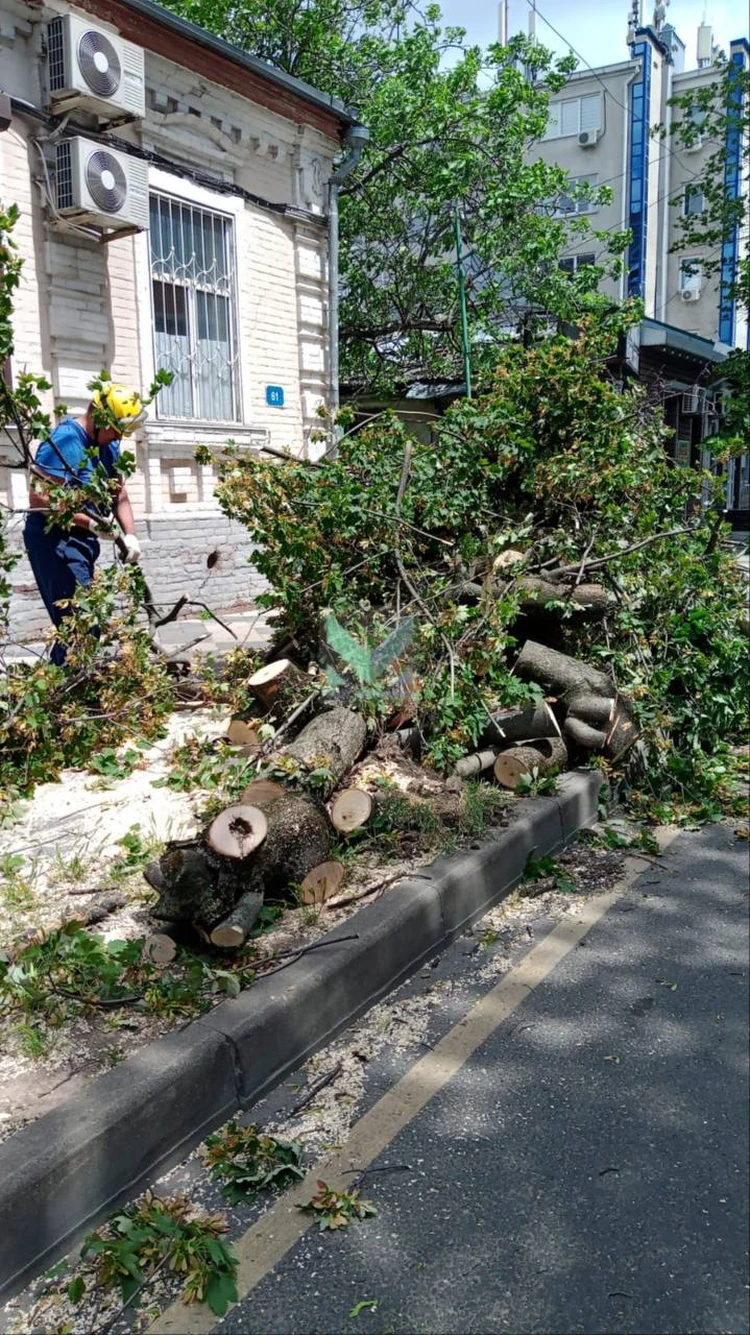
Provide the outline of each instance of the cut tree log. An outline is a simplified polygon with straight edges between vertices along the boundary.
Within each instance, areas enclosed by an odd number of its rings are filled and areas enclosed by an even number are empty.
[[[249,753],[260,750],[261,742],[256,730],[245,720],[236,715],[230,722],[226,735],[227,741],[232,745],[246,747]]]
[[[300,887],[300,897],[303,903],[308,905],[324,903],[336,894],[345,876],[344,866],[339,861],[326,861],[311,869],[304,878]]]
[[[495,762],[494,773],[496,779],[503,787],[513,790],[517,788],[519,783],[524,775],[533,775],[535,769],[540,776],[564,769],[568,761],[567,747],[560,737],[539,739],[525,746],[515,746],[499,753]]]
[[[259,808],[246,804],[237,804],[227,808],[214,819],[206,835],[207,842],[214,851],[222,857],[245,861],[259,846],[267,836],[267,818]]]
[[[602,752],[606,745],[606,733],[593,727],[586,722],[572,715],[568,715],[563,724],[564,731],[571,741],[581,748],[592,751]]]
[[[258,779],[251,782],[244,790],[240,798],[241,804],[248,804],[262,809],[278,797],[285,795],[286,790],[281,784],[265,779]]]
[[[268,827],[266,839],[250,860],[246,889],[282,894],[289,891],[292,886],[299,885],[312,868],[327,860],[331,842],[331,828],[326,811],[318,802],[304,794],[286,792],[269,803],[264,811]]]
[[[284,766],[284,761],[293,761],[300,771],[296,776],[304,784],[306,771],[328,771],[328,776],[315,783],[315,794],[325,801],[337,787],[356,761],[364,746],[366,738],[366,725],[362,716],[349,709],[339,706],[318,715],[304,727],[295,740],[270,757],[270,764]]]
[[[191,923],[199,932],[209,934],[227,918],[246,894],[283,893],[300,884],[309,870],[327,859],[330,849],[331,829],[325,810],[314,800],[304,795],[284,790],[269,802],[262,813],[251,807],[266,822],[266,838],[249,856],[240,858],[232,854],[231,849],[236,846],[236,836],[229,831],[229,842],[224,845],[224,834],[216,842],[219,847],[229,847],[228,855],[218,852],[205,838],[170,844],[158,863],[165,882],[152,913],[156,919]]]
[[[549,692],[562,697],[567,693],[578,693],[589,692],[609,697],[614,694],[613,683],[608,675],[590,665],[529,639],[524,645],[516,661],[516,670],[522,678],[536,682]]]
[[[282,658],[263,666],[250,677],[247,684],[250,692],[259,703],[265,712],[284,707],[292,700],[309,688],[309,679],[306,674],[287,658]]]
[[[508,709],[493,713],[493,723],[486,729],[483,740],[501,745],[524,742],[560,734],[559,726],[550,705],[544,700],[536,704]]]
[[[167,965],[173,961],[177,953],[177,943],[174,938],[165,931],[151,933],[145,940],[142,951],[142,959],[146,962],[161,966]]]
[[[617,697],[609,698],[584,692],[579,692],[566,695],[565,700],[568,716],[580,720],[594,728],[608,729],[614,715],[617,703]]]
[[[236,949],[244,945],[261,912],[264,897],[262,893],[254,891],[246,891],[228,915],[210,931],[210,943],[221,948]]]
[[[462,779],[470,778],[492,768],[499,751],[499,747],[494,746],[487,749],[467,755],[458,760],[454,769],[454,774]]]
[[[372,796],[363,789],[355,787],[351,787],[343,790],[338,794],[333,803],[330,814],[333,827],[343,833],[348,833],[366,824],[372,814],[373,806]]]

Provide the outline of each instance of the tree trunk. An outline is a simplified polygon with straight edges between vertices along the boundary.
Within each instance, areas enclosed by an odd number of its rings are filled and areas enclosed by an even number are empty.
[[[310,686],[310,681],[306,674],[288,659],[282,658],[268,664],[256,671],[249,679],[247,684],[250,692],[266,713],[273,709],[284,714],[291,702]]]
[[[524,645],[516,661],[516,668],[520,676],[527,680],[535,681],[547,691],[562,697],[567,692],[573,693],[592,692],[599,695],[612,696],[614,688],[610,678],[603,672],[589,665],[529,639]]]
[[[356,761],[364,746],[366,737],[366,725],[361,715],[342,707],[337,707],[316,716],[299,734],[296,739],[270,757],[270,763],[286,768],[285,762],[294,762],[289,772],[306,786],[308,773],[313,770],[328,771],[328,775],[315,782],[315,794],[325,801],[335,790]],[[294,773],[295,766],[299,768],[299,774]]]
[[[560,732],[559,726],[553,712],[548,704],[543,701],[536,704],[504,710],[493,714],[494,723],[487,728],[483,740],[503,746],[512,743],[520,743],[538,738],[544,738]]]
[[[608,728],[613,718],[617,702],[615,697],[609,698],[584,692],[576,692],[566,696],[565,701],[569,717],[580,720],[594,728]]]
[[[564,769],[567,764],[568,758],[566,745],[560,737],[545,739],[540,739],[532,744],[514,747],[500,753],[495,761],[494,774],[497,781],[502,786],[512,790],[516,789],[523,775],[532,775],[535,769],[542,775]]]
[[[569,715],[564,721],[563,728],[567,736],[577,745],[586,750],[600,752],[604,750],[606,743],[606,733],[589,725],[581,719]]]
[[[245,943],[257,920],[263,905],[263,893],[247,891],[240,898],[229,914],[213,928],[210,934],[210,943],[220,948],[238,949]]]

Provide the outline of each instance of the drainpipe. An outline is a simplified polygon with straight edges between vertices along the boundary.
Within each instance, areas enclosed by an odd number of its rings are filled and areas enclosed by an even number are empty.
[[[363,124],[349,127],[345,135],[344,142],[349,151],[330,178],[328,185],[328,314],[329,340],[329,409],[334,416],[339,406],[339,190],[342,183],[354,170],[358,164],[363,150],[370,138],[369,131]]]

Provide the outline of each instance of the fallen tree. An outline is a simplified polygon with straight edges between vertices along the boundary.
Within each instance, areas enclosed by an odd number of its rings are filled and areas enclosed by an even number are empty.
[[[311,659],[338,674],[334,694],[372,727],[392,722],[408,749],[442,771],[487,776],[510,746],[562,737],[574,765],[597,753],[614,774],[622,774],[638,737],[639,781],[659,797],[700,805],[703,793],[728,793],[717,758],[744,735],[748,681],[742,582],[732,555],[721,542],[720,486],[696,471],[671,466],[660,409],[638,385],[621,394],[607,378],[606,361],[629,318],[628,312],[583,325],[577,340],[558,338],[506,349],[476,398],[458,401],[435,425],[431,443],[417,442],[394,416],[345,429],[336,454],[315,462],[267,460],[226,452],[218,494],[226,513],[246,526],[258,549],[254,558],[270,589],[260,600],[277,610],[278,642],[300,671]],[[298,739],[291,728],[272,758],[272,778],[307,771],[322,753],[320,796],[327,799],[345,779],[330,738],[295,758]],[[409,619],[414,631],[390,663],[378,659],[378,649]],[[331,611],[355,648],[350,653],[342,636],[323,644]],[[336,823],[372,819],[336,806]]]

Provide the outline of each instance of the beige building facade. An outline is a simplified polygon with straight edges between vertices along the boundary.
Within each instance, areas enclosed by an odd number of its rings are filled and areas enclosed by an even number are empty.
[[[252,451],[264,445],[301,454],[321,448],[311,438],[329,387],[327,184],[353,117],[337,102],[185,23],[148,0],[81,0],[74,9],[60,0],[36,3],[4,0],[0,29],[0,89],[11,97],[11,123],[0,136],[0,197],[21,209],[15,236],[24,264],[14,317],[15,351],[10,373],[44,372],[52,386],[47,408],[63,402],[74,415],[86,407],[88,381],[105,367],[115,379],[146,389],[160,366],[174,373],[173,385],[160,394],[135,442],[138,470],[129,482],[148,580],[160,602],[188,593],[223,608],[248,604],[259,588],[246,535],[222,515],[214,497],[215,468],[195,461],[195,446],[221,447],[230,438],[238,449]],[[11,636],[29,639],[48,625],[25,558],[14,568]],[[14,512],[11,522],[19,542],[28,481],[11,444],[0,444],[0,500]],[[205,558],[219,551],[209,572]]]

